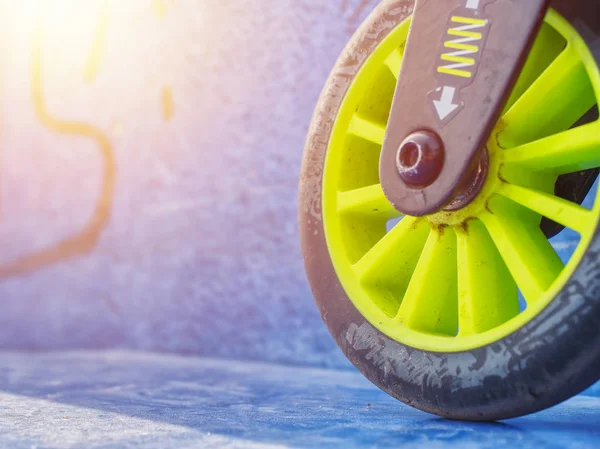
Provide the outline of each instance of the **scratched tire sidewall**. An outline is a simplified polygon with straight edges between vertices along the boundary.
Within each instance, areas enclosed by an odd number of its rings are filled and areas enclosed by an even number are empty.
[[[558,403],[580,392],[598,379],[600,371],[600,235],[598,231],[574,274],[557,297],[531,321],[514,333],[494,343],[474,350],[455,353],[434,353],[411,348],[388,337],[373,326],[360,314],[346,294],[335,272],[325,238],[322,213],[322,187],[324,163],[334,123],[343,100],[353,80],[367,58],[385,37],[413,11],[414,0],[384,0],[373,12],[352,38],[334,67],[318,102],[309,131],[301,171],[299,205],[299,225],[306,271],[314,297],[322,317],[333,337],[346,356],[369,380],[392,396],[418,409],[452,419],[477,420],[499,420],[536,412]]]

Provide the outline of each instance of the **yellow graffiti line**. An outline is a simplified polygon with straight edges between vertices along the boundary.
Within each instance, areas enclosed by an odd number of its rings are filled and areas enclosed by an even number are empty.
[[[167,5],[165,1],[163,0],[153,0],[152,7],[154,13],[157,17],[161,19],[165,17],[167,10]]]
[[[162,112],[164,121],[169,121],[174,115],[174,111],[175,107],[174,102],[172,90],[168,86],[164,86],[162,90],[161,94]]]
[[[46,107],[43,85],[43,21],[40,17],[36,31],[33,51],[32,72],[32,87],[35,111],[38,118],[45,127],[58,134],[87,138],[92,140],[98,145],[103,161],[103,181],[100,194],[95,208],[85,227],[78,233],[65,239],[50,247],[45,248],[37,252],[23,256],[4,265],[0,266],[0,278],[22,275],[67,259],[87,253],[94,248],[102,232],[109,223],[115,189],[116,173],[116,166],[112,146],[108,138],[101,130],[87,123],[62,120],[52,115]]]
[[[98,18],[94,40],[84,69],[84,81],[91,84],[95,79],[99,71],[104,52],[104,48],[108,26],[110,9],[110,0],[103,0]]]

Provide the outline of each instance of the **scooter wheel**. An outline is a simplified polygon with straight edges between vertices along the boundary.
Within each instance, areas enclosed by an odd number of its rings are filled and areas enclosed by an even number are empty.
[[[570,22],[553,9],[549,11],[499,123],[488,142],[484,178],[478,194],[463,207],[443,210],[423,218],[403,216],[388,202],[380,185],[378,165],[387,121],[402,62],[414,0],[384,0],[350,40],[327,81],[309,130],[301,174],[299,222],[306,272],[321,316],[344,354],[370,381],[406,404],[443,417],[468,420],[499,420],[536,412],[573,396],[600,378],[600,205],[594,189],[582,205],[554,194],[558,177],[600,166],[600,123],[593,111],[600,97],[600,71],[588,44]],[[574,245],[572,255],[556,249],[540,227],[544,218],[565,227],[560,237],[563,246]]]

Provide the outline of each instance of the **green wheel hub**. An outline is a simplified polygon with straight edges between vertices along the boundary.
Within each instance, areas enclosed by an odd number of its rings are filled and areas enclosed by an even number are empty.
[[[597,228],[600,215],[600,201],[591,210],[553,195],[558,176],[600,166],[600,125],[599,121],[573,127],[600,99],[600,72],[586,44],[574,28],[556,12],[550,10],[505,110],[488,143],[489,164],[487,178],[476,198],[459,211],[444,211],[422,218],[401,216],[387,200],[379,183],[378,163],[393,95],[411,20],[406,20],[387,36],[366,60],[347,93],[335,121],[325,163],[323,181],[323,219],[328,249],[337,275],[349,298],[364,317],[384,334],[406,345],[428,351],[445,352],[465,351],[497,341],[522,327],[544,309],[564,286],[581,260]],[[565,266],[540,228],[543,216],[576,232],[581,237],[575,253]]]

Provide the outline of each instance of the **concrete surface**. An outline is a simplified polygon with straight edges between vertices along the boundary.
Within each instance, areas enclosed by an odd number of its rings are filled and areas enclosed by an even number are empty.
[[[551,410],[527,417],[494,424],[448,422],[402,405],[377,389],[357,373],[352,371],[281,366],[266,364],[122,352],[102,353],[0,354],[0,447],[13,449],[72,448],[155,448],[159,449],[212,448],[244,449],[307,448],[409,448],[413,449],[478,448],[560,449],[595,448],[600,446],[600,427],[598,423],[600,391],[597,387]]]
[[[9,349],[126,348],[193,353],[212,356],[338,366],[346,364],[319,320],[304,275],[297,236],[296,213],[297,183],[304,140],[314,105],[331,67],[357,24],[377,1],[319,0],[258,0],[253,2],[212,0],[49,0],[42,20],[40,90],[48,115],[55,119],[85,122],[108,140],[110,147],[103,149],[96,138],[59,129],[43,117],[34,102],[36,37],[41,0],[0,1],[0,32],[3,41],[0,107],[5,118],[0,125],[0,293],[3,311],[0,315],[0,347]],[[105,170],[106,157],[113,157],[114,167]],[[172,103],[165,100],[164,90],[170,91]],[[107,184],[113,191],[100,196]],[[100,209],[99,220],[90,218]]]

